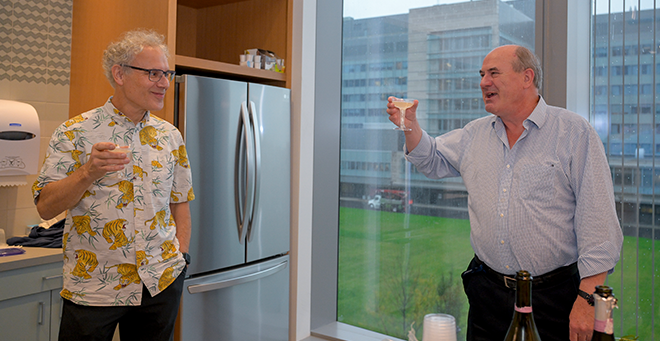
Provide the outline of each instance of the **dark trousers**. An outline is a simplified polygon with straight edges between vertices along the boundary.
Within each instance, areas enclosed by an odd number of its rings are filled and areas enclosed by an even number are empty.
[[[174,282],[163,291],[153,298],[149,292],[143,284],[143,288],[141,306],[88,306],[78,305],[64,298],[59,334],[59,341],[111,341],[118,323],[121,341],[172,340],[183,288],[183,283],[187,266]]]
[[[464,289],[469,301],[467,336],[468,341],[503,340],[513,317],[515,298],[515,290],[506,287],[503,282],[497,281],[484,270],[479,267],[478,261],[473,259],[467,271],[462,274]],[[543,341],[557,340],[562,341],[569,341],[569,316],[577,296],[580,280],[579,274],[577,274],[556,280],[551,283],[545,283],[537,288],[532,283],[532,305],[535,322],[540,336]]]

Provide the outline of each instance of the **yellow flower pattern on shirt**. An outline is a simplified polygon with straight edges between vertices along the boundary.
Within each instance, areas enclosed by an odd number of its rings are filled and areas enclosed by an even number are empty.
[[[42,169],[32,188],[35,200],[47,184],[65,178],[87,162],[92,146],[99,142],[111,142],[121,146],[128,145],[130,162],[122,171],[108,173],[87,188],[78,204],[68,212],[63,237],[64,261],[64,285],[61,296],[81,305],[106,306],[140,305],[143,285],[155,296],[173,282],[185,266],[176,236],[176,224],[171,214],[169,204],[194,200],[191,174],[182,137],[178,130],[169,123],[147,112],[139,123],[135,124],[113,106],[109,99],[105,105],[70,119],[58,127],[51,138]]]

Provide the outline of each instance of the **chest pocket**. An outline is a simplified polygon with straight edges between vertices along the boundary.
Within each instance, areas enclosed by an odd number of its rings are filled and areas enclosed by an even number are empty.
[[[522,168],[520,172],[519,181],[520,195],[522,200],[527,200],[550,203],[555,198],[556,190],[557,174],[561,171],[559,165],[556,163],[547,163],[545,164],[527,165]]]

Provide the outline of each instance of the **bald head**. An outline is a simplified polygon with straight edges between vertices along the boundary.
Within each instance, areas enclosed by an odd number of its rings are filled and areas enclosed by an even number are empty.
[[[504,45],[495,48],[488,54],[500,54],[509,58],[511,62],[512,67],[515,72],[520,73],[527,69],[531,69],[534,73],[533,83],[537,90],[541,90],[543,78],[543,74],[540,62],[536,55],[531,51],[524,47],[516,45]]]

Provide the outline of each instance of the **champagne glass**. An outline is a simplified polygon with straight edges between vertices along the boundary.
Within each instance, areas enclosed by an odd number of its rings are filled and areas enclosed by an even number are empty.
[[[109,150],[107,151],[114,153],[122,153],[128,155],[129,159],[131,157],[130,152],[131,154],[131,146],[129,145],[123,146],[115,145],[115,149]],[[122,174],[126,171],[126,167],[124,170],[116,171],[108,173],[112,180],[119,181],[124,180],[124,174]]]
[[[405,113],[406,109],[412,107],[414,104],[414,99],[396,99],[392,101],[393,105],[399,109],[400,113],[400,123],[398,127],[394,128],[396,130],[409,131],[413,130],[411,128],[407,128],[405,125]]]

